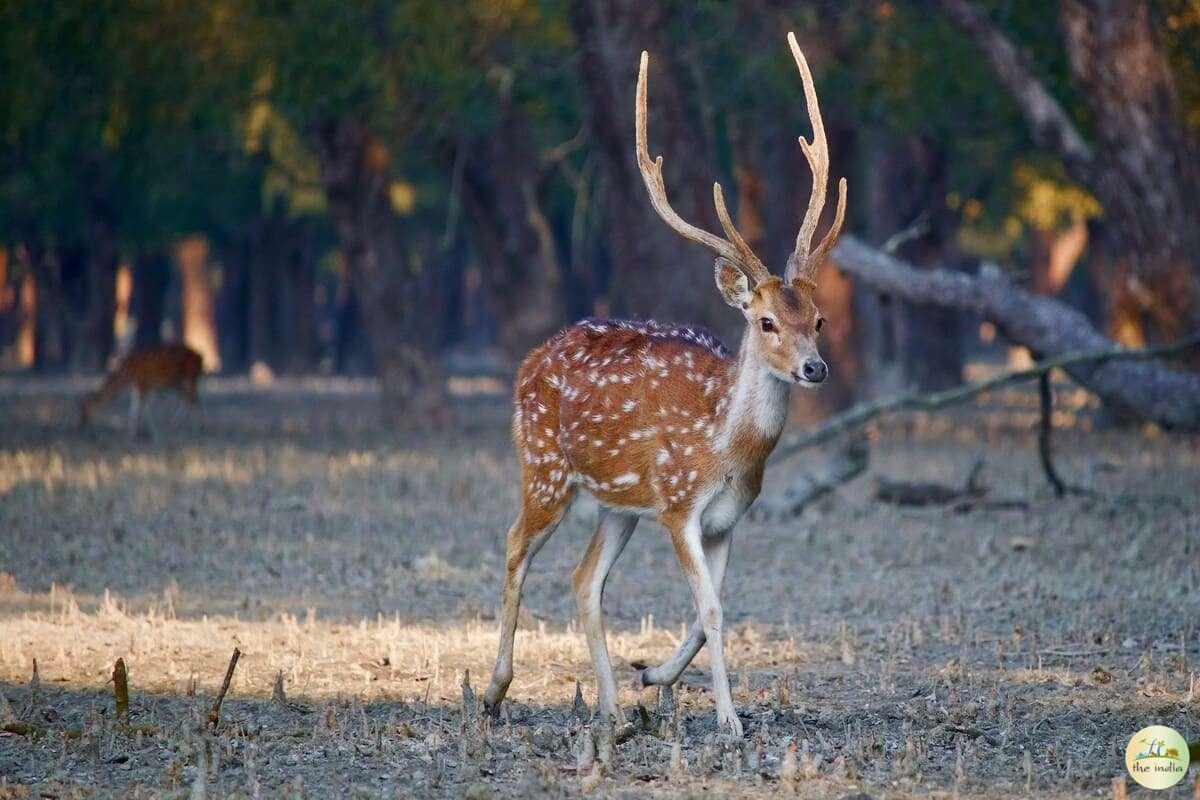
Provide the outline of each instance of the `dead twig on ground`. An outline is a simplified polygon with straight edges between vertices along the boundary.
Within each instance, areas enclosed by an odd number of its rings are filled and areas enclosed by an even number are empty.
[[[952,725],[947,725],[945,729],[950,732],[964,735],[972,738],[981,739],[995,747],[1001,747],[1001,742],[996,737],[980,729],[964,727]]]
[[[229,689],[236,666],[241,654],[239,649],[235,647],[232,654],[221,688],[208,714],[208,723],[210,727],[215,730],[219,723],[220,708]]]
[[[1053,649],[1046,649],[1037,651],[1040,656],[1045,656],[1067,658],[1092,657],[1093,656],[1105,655],[1110,652],[1110,648],[1097,648],[1095,649],[1067,650]]]
[[[1021,511],[1028,510],[1030,506],[1029,501],[1019,498],[1007,498],[987,499],[982,496],[964,499],[951,504],[949,508],[955,513],[964,514],[975,510],[996,511]]]

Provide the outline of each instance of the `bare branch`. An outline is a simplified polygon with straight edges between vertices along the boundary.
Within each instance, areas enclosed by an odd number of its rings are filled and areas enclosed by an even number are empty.
[[[868,466],[870,454],[866,436],[852,438],[824,464],[820,471],[815,474],[803,473],[783,491],[767,497],[760,497],[751,508],[751,516],[756,519],[777,519],[797,516],[811,503],[864,473]]]
[[[1076,365],[1087,364],[1093,365],[1114,361],[1159,358],[1176,355],[1200,344],[1200,330],[1170,345],[1133,350],[1109,349],[1095,352],[1067,353],[1044,361],[1030,368],[1000,373],[986,379],[968,383],[946,390],[927,393],[904,393],[859,404],[827,420],[814,428],[785,437],[772,455],[772,461],[781,461],[791,457],[803,450],[823,443],[862,426],[885,414],[908,410],[935,410],[963,402],[983,393],[1008,385],[1042,377],[1054,369],[1066,369]]]
[[[241,654],[239,649],[235,647],[228,665],[226,673],[224,677],[223,683],[215,700],[209,711],[208,718],[208,723],[211,728],[216,729],[219,723],[221,706],[226,695],[229,689],[236,666]]]
[[[1112,350],[1116,344],[1096,330],[1083,313],[1054,298],[1034,295],[1009,283],[995,266],[985,265],[978,276],[945,269],[917,269],[851,237],[844,237],[832,254],[840,269],[868,288],[919,305],[934,305],[974,313],[989,321],[1011,342],[1028,347],[1037,358]],[[1101,361],[1079,361],[1065,368],[1072,378],[1088,390],[1142,418],[1173,428],[1200,430],[1200,374],[1172,370],[1160,364],[1130,363],[1126,357]]]
[[[1014,45],[986,14],[969,0],[940,0],[947,16],[970,37],[983,52],[1000,81],[1012,95],[1029,123],[1035,140],[1064,160],[1071,171],[1088,179],[1093,173],[1094,155],[1092,149],[1059,103],[1030,71]]]

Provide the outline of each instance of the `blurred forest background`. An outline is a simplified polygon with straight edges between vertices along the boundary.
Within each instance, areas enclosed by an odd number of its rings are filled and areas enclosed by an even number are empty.
[[[712,287],[710,256],[672,233],[651,210],[633,156],[633,94],[639,51],[652,52],[650,152],[665,154],[667,186],[681,215],[716,231],[710,185],[719,179],[733,198],[739,228],[773,269],[780,270],[808,200],[810,176],[796,138],[811,131],[784,33],[795,30],[816,74],[835,175],[849,179],[848,232],[919,267],[977,271],[981,260],[995,261],[1021,287],[1066,300],[1122,344],[1164,342],[1200,327],[1200,174],[1195,156],[1200,119],[1200,1],[1036,0],[651,2],[636,0],[399,0],[59,0],[2,0],[0,17],[0,366],[7,370],[98,372],[129,349],[180,337],[202,353],[211,372],[272,374],[378,374],[388,415],[398,419],[444,399],[448,377],[460,373],[506,375],[525,351],[565,323],[587,315],[647,316],[706,324],[735,340],[739,324]],[[889,302],[840,275],[830,263],[821,276],[824,349],[837,381],[820,399],[830,408],[899,388],[932,389],[960,382],[965,361],[986,346],[990,329],[953,311]]]

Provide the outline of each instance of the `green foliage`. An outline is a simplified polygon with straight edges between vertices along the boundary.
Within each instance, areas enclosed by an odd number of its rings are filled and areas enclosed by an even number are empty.
[[[314,133],[324,123],[351,118],[367,126],[388,147],[392,177],[412,203],[413,224],[442,225],[453,209],[453,165],[518,117],[536,154],[574,138],[585,120],[568,0],[163,0],[8,0],[0,5],[0,229],[0,240],[80,241],[97,218],[113,228],[128,248],[146,247],[198,229],[218,240],[237,238],[263,214],[325,215]],[[828,119],[846,129],[890,139],[918,136],[945,159],[951,194],[983,210],[973,224],[1002,228],[1025,201],[1015,167],[1033,165],[1047,180],[1062,181],[1055,162],[1035,152],[1016,107],[966,39],[926,4],[856,0],[838,4],[758,4],[673,0],[659,4],[655,36],[687,96],[687,123],[701,125],[728,161],[731,130],[770,131],[784,140],[809,130],[782,34],[793,28],[809,50]],[[1073,97],[1054,15],[1038,0],[982,2],[1029,56],[1035,72],[1082,122],[1081,104]],[[1158,0],[1156,9],[1192,126],[1200,131],[1200,17],[1192,0]],[[528,173],[560,237],[568,235],[576,190],[592,144],[585,141],[567,155],[562,170],[530,163]]]

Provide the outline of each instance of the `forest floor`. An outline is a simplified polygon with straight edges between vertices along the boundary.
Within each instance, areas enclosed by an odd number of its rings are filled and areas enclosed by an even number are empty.
[[[128,438],[118,409],[85,433],[74,428],[75,381],[0,379],[0,722],[29,733],[0,732],[0,797],[183,796],[467,797],[568,796],[716,796],[1050,798],[1110,796],[1132,733],[1154,722],[1200,737],[1200,442],[1150,431],[1094,432],[1072,415],[1057,435],[1059,470],[1096,494],[1055,498],[1039,472],[1028,404],[984,404],[934,419],[905,416],[875,432],[869,472],[790,520],[745,520],[737,531],[725,596],[728,658],[748,744],[744,748],[718,737],[703,651],[677,690],[678,729],[655,691],[638,689],[636,664],[665,658],[692,617],[690,597],[659,527],[644,521],[608,584],[605,610],[622,703],[638,730],[602,768],[576,769],[585,735],[607,740],[572,703],[578,680],[588,705],[595,699],[591,665],[568,579],[591,531],[593,512],[579,503],[531,569],[516,647],[516,673],[503,719],[489,724],[463,696],[464,676],[479,694],[490,675],[506,530],[515,515],[518,485],[503,402],[475,402],[451,432],[406,433],[381,429],[371,385],[346,381],[284,381],[263,389],[233,380],[209,380],[197,412],[165,400],[152,412],[158,432],[147,442]],[[871,487],[879,477],[960,484],[978,458],[991,503],[907,509],[874,501]],[[131,697],[128,728],[114,713],[113,665],[127,664]],[[214,732],[205,721],[235,646],[242,652]],[[802,457],[772,467],[765,492],[777,491],[807,465]],[[780,780],[788,743],[799,747],[798,777]],[[1161,797],[1192,797],[1195,765],[1183,783]]]

